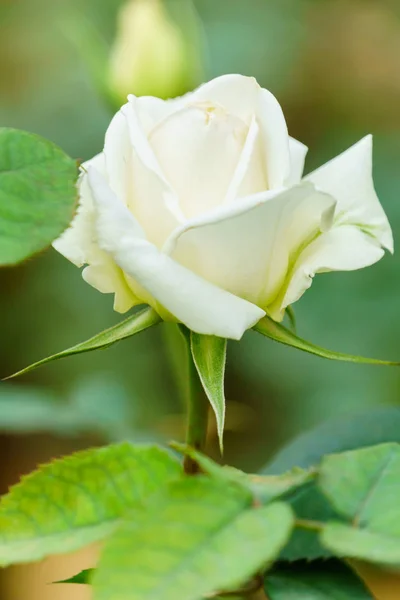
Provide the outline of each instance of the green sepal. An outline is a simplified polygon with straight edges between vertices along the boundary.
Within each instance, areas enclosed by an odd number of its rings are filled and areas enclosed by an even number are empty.
[[[67,579],[54,582],[56,584],[78,584],[89,585],[91,584],[91,580],[94,574],[95,569],[93,568],[83,570],[77,574]]]
[[[114,326],[107,329],[86,341],[46,358],[34,363],[4,379],[11,379],[29,372],[36,368],[48,363],[58,360],[62,358],[99,349],[104,349],[119,341],[132,336],[160,322],[162,318],[152,308],[147,307]]]
[[[400,366],[400,362],[394,361],[388,361],[368,358],[332,351],[316,345],[301,338],[281,324],[276,322],[269,317],[267,315],[255,325],[254,330],[273,340],[283,344],[320,357],[332,360],[357,363],[393,366]]]
[[[191,332],[190,341],[190,345],[193,359],[204,390],[216,416],[217,428],[221,452],[223,452],[223,436],[225,420],[225,406],[224,383],[226,359],[227,339],[209,335],[203,335]]]

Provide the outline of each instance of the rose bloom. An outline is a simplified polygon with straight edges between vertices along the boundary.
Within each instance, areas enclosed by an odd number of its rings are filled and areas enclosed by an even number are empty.
[[[282,320],[286,308],[300,298],[311,285],[313,276],[320,272],[358,269],[373,264],[383,256],[385,249],[394,250],[390,226],[374,190],[372,175],[372,137],[367,136],[342,154],[304,178],[302,174],[307,147],[289,137],[283,112],[276,98],[253,79],[238,75],[226,75],[215,79],[183,97],[165,101],[152,97],[129,97],[128,101],[114,117],[107,131],[103,152],[83,165],[80,183],[80,206],[71,226],[53,246],[77,266],[86,265],[82,278],[101,292],[115,294],[115,311],[124,312],[138,304],[149,304],[166,320],[181,322],[195,332],[237,339],[267,313],[276,321]]]

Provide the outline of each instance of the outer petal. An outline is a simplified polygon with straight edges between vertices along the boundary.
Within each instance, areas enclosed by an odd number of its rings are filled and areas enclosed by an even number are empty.
[[[373,264],[382,258],[384,251],[376,241],[356,227],[349,225],[343,225],[321,234],[300,253],[292,269],[286,285],[277,299],[268,309],[268,313],[276,320],[281,320],[286,307],[299,299],[307,289],[311,286],[313,277],[317,273],[332,271],[347,271],[359,269]]]
[[[106,135],[104,151],[106,162],[108,180],[111,188],[135,215],[150,240],[158,245],[162,245],[168,235],[180,222],[181,216],[176,195],[164,177],[146,137],[137,113],[135,100],[132,96],[131,101],[122,107],[112,120]]]
[[[263,310],[209,283],[182,266],[160,251],[152,244],[137,235],[138,226],[131,214],[115,196],[99,173],[93,169],[89,169],[89,179],[97,211],[96,228],[99,242],[104,249],[113,256],[117,264],[155,299],[157,310],[164,309],[195,332],[235,339],[240,339],[246,329],[250,328],[265,314]]]
[[[290,163],[290,172],[288,177],[285,183],[287,185],[293,185],[300,182],[303,175],[305,160],[308,150],[307,145],[306,147],[303,143],[291,137],[289,139]]]
[[[99,247],[95,241],[93,201],[85,173],[81,177],[80,186],[80,203],[77,214],[68,230],[57,240],[53,244],[54,248],[78,267],[88,264],[82,274],[84,279],[91,285],[103,293],[115,293],[114,308],[117,312],[123,313],[139,302],[128,286],[121,270],[107,254]],[[85,170],[91,166],[103,173],[105,168],[103,153],[83,165]]]
[[[184,266],[217,285],[264,308],[273,300],[283,284],[287,275],[290,257],[300,244],[329,225],[329,217],[333,214],[334,202],[330,196],[315,190],[313,185],[305,182],[291,189],[262,193],[223,207],[201,218],[190,221],[171,236],[164,249],[176,260]]]
[[[276,189],[283,186],[285,181],[289,175],[290,171],[289,137],[285,119],[280,104],[271,92],[260,88],[259,91],[255,113],[260,127],[263,144],[265,166],[269,189]]]
[[[346,151],[307,176],[306,179],[313,182],[317,187],[331,194],[337,201],[335,221],[341,224],[354,224],[380,242],[382,246],[393,252],[393,238],[389,223],[375,191],[372,176],[372,136],[368,135]]]

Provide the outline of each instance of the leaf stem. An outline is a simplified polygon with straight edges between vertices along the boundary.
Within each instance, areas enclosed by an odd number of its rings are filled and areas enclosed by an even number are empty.
[[[184,326],[180,324],[180,329],[186,341],[187,355],[187,396],[188,400],[187,407],[187,420],[186,443],[190,446],[200,451],[204,451],[206,442],[208,419],[208,401],[203,390],[197,370],[192,357],[190,339],[190,331]],[[184,472],[189,475],[194,475],[200,473],[200,468],[197,462],[192,458],[186,455],[184,459]]]
[[[304,519],[296,519],[295,522],[295,526],[301,529],[303,529],[311,531],[320,531],[324,528],[324,523],[317,521],[310,520]]]

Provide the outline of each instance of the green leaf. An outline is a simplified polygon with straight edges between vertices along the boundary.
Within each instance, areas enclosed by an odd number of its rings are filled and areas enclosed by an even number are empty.
[[[317,486],[312,482],[282,498],[289,503],[297,518],[309,521],[327,522],[328,521],[339,517]],[[322,545],[318,533],[312,530],[296,528],[288,544],[282,551],[280,558],[287,561],[312,560],[323,558],[328,558],[332,556],[332,552]]]
[[[271,476],[265,476],[245,473],[232,467],[220,465],[200,452],[188,446],[174,442],[170,444],[172,448],[193,459],[200,467],[203,472],[216,479],[222,482],[236,483],[247,489],[258,503],[265,504],[272,500],[285,495],[306,484],[315,477],[315,471],[310,469],[306,471],[301,469],[295,468],[281,475]]]
[[[217,429],[220,443],[221,453],[223,449],[223,435],[225,419],[225,406],[224,383],[226,356],[227,340],[219,337],[208,335],[203,335],[191,332],[191,349],[194,362],[205,392],[210,402],[215,414],[217,423]]]
[[[400,566],[400,536],[395,536],[391,537],[390,534],[383,534],[365,529],[358,529],[342,523],[336,522],[331,522],[326,524],[320,535],[321,542],[336,555],[348,558],[354,558],[384,565]]]
[[[78,172],[76,162],[65,154],[62,150],[50,142],[36,135],[22,131],[6,128],[0,128],[0,265],[13,265],[46,248],[67,228],[73,217],[77,199],[76,183]]]
[[[278,474],[294,467],[308,468],[319,463],[324,455],[346,451],[379,444],[386,442],[400,442],[400,408],[391,406],[371,409],[363,413],[349,414],[342,418],[327,421],[300,435],[283,447],[263,469],[261,473],[272,474]]]
[[[95,569],[93,568],[83,570],[79,573],[72,577],[65,580],[61,580],[53,583],[62,584],[81,584],[90,585]]]
[[[295,333],[289,330],[281,324],[274,321],[266,315],[253,327],[256,331],[273,340],[283,344],[327,359],[340,361],[391,366],[400,366],[400,362],[396,362],[373,359],[336,352],[322,348],[297,336]]]
[[[180,476],[182,467],[169,453],[155,446],[135,447],[128,443],[83,451],[41,467],[35,472],[22,479],[0,502],[0,566],[39,560],[48,555],[69,552],[109,536],[126,512],[138,510],[161,487]]]
[[[160,322],[162,318],[151,308],[145,308],[124,320],[116,325],[105,330],[86,341],[37,362],[25,368],[5,379],[10,379],[27,373],[38,367],[56,360],[73,355],[100,349],[104,349],[121,340],[132,336]]]
[[[327,525],[321,536],[322,543],[338,554],[377,562],[400,564],[400,506],[398,500],[400,493],[400,444],[391,443],[325,457],[322,461],[318,481],[318,485],[337,513],[350,521],[349,525],[334,523]]]
[[[126,521],[107,543],[93,579],[94,600],[189,600],[198,600],[219,589],[233,589],[239,587],[261,569],[274,560],[289,537],[293,524],[293,518],[290,508],[281,502],[257,509],[251,507],[252,497],[240,487],[197,476],[171,484],[164,494],[155,497],[150,505],[132,520]]]
[[[262,471],[263,474],[278,474],[290,469],[297,465],[305,469],[318,465],[325,454],[349,450],[390,441],[400,441],[400,409],[395,407],[385,407],[377,409],[372,409],[365,413],[349,415],[344,418],[328,421],[301,435],[284,447]],[[313,484],[309,484],[292,494],[290,498],[290,502],[295,513],[301,518],[322,521],[337,520],[339,516],[319,489]],[[282,555],[286,560],[313,559],[332,556],[332,552],[322,546],[316,532],[296,530],[293,535],[288,545],[284,550]]]
[[[318,485],[338,513],[351,520],[355,526],[368,526],[378,532],[400,536],[400,505],[398,501],[400,494],[400,445],[393,443],[389,443],[362,449],[324,457],[319,470]]]
[[[328,561],[315,561],[311,563],[301,561],[290,565],[281,564],[265,576],[265,590],[270,600],[373,600],[373,597],[356,574],[343,564],[335,560]]]

